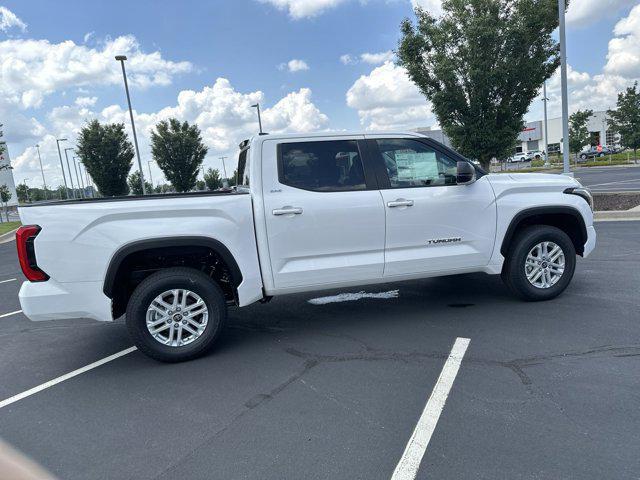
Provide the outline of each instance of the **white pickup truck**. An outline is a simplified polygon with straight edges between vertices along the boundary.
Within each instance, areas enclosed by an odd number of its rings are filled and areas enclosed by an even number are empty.
[[[241,307],[279,295],[471,272],[499,273],[513,292],[525,300],[549,300],[564,291],[573,276],[577,254],[586,257],[595,247],[591,194],[570,176],[539,174],[487,174],[444,145],[414,133],[285,135],[259,135],[240,144],[238,185],[233,191],[80,200],[21,207],[22,228],[16,233],[19,258],[26,279],[18,293],[23,311],[32,321],[86,317],[107,322],[126,314],[126,324],[135,344],[146,354],[162,361],[179,361],[197,357],[211,347],[225,323],[228,305]]]

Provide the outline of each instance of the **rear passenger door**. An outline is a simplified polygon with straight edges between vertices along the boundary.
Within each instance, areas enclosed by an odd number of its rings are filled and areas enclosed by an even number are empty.
[[[357,283],[382,278],[384,262],[385,211],[375,178],[361,153],[363,136],[304,139],[270,139],[264,141],[262,155],[263,196],[270,261],[274,287],[279,290],[293,291],[317,285]]]
[[[386,216],[385,277],[453,271],[484,266],[489,262],[494,245],[496,224],[496,207],[493,189],[485,176],[470,185],[457,185],[456,180],[457,155],[442,149],[428,140],[419,138],[376,138],[368,141],[367,146],[376,162]]]

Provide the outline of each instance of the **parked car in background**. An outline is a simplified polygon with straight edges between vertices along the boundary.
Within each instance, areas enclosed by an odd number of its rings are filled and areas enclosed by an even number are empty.
[[[532,150],[534,151],[516,153],[507,160],[511,163],[518,162],[524,162],[531,161],[535,159],[538,160],[547,158],[543,151],[537,150]]]
[[[605,146],[593,146],[588,149],[580,152],[579,157],[580,160],[585,161],[590,158],[603,157],[610,154],[615,153]]]

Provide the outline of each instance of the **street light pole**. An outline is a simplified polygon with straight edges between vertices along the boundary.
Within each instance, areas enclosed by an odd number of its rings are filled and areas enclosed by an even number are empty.
[[[549,165],[548,136],[548,128],[547,105],[548,100],[547,93],[547,86],[545,81],[543,85],[543,91],[544,113],[544,129],[545,165],[547,166]]]
[[[131,122],[135,148],[139,166],[140,178],[141,183],[142,187],[143,195],[147,194],[145,186],[144,176],[140,157],[138,144],[137,137],[134,120],[131,103],[125,67],[124,62],[128,58],[124,55],[119,55],[114,58],[121,63],[122,71],[123,75],[126,94],[129,110]]]
[[[150,180],[150,182],[153,188],[153,183],[151,167],[150,165],[151,165],[152,160],[148,160],[148,165]]]
[[[222,161],[224,177],[223,182],[223,187],[228,187],[228,182],[226,170],[225,161],[226,156],[222,156],[218,158]]]
[[[65,156],[70,179],[72,192],[72,196],[75,200],[76,197],[75,192],[75,186],[73,181],[73,177],[72,173],[70,169],[70,163],[68,157],[68,153],[67,155],[68,150],[74,150],[71,148],[66,148],[65,150],[64,148],[65,154]]]
[[[563,140],[563,173],[570,175],[569,160],[569,136],[568,113],[568,99],[567,76],[566,40],[565,18],[566,4],[565,0],[558,0],[559,18],[559,32],[561,64],[561,83],[562,105],[562,118]]]
[[[258,109],[257,110],[257,113],[259,125],[259,135],[263,135],[262,125],[261,120],[260,106],[259,103],[257,103],[253,105],[250,107]]]
[[[59,155],[60,163],[62,171],[64,184],[65,186],[65,195],[67,199],[69,198],[68,187],[64,170],[64,167],[60,149],[60,147],[59,143],[63,141],[67,141],[66,137],[60,139],[56,139],[57,147]]]
[[[82,198],[86,198],[85,184],[83,178],[81,166],[81,162],[76,163],[76,156],[73,156],[72,159],[74,163],[74,168],[78,169],[77,170],[77,176],[79,179],[79,184],[81,185],[82,191]]]
[[[43,181],[44,191],[45,201],[47,198],[47,187],[44,174],[42,162],[40,153],[39,144],[35,145],[38,154],[42,177]]]
[[[75,161],[75,158],[72,154],[72,162],[74,166],[74,170],[76,175],[76,182],[78,186],[79,189],[81,189],[81,184],[80,177],[78,173],[78,170],[77,165]],[[85,198],[85,194],[83,190],[80,190],[80,194],[81,198]],[[74,149],[73,148],[65,149],[67,150],[71,150],[73,153]]]

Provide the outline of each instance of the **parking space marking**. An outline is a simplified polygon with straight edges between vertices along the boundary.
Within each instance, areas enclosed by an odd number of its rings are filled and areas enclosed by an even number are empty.
[[[1,279],[0,284],[16,281],[18,279],[16,278],[11,278],[13,279],[2,280]]]
[[[418,472],[423,457],[425,453],[459,369],[463,358],[471,339],[458,337],[455,342],[431,394],[400,460],[390,480],[414,480]]]
[[[4,318],[7,317],[21,313],[22,313],[22,310],[16,310],[18,311],[11,312],[4,314],[0,314],[0,318]]]
[[[79,375],[109,362],[137,350],[137,347],[133,346],[97,361],[73,371],[49,381],[6,399],[0,402],[0,409],[25,398]]]

